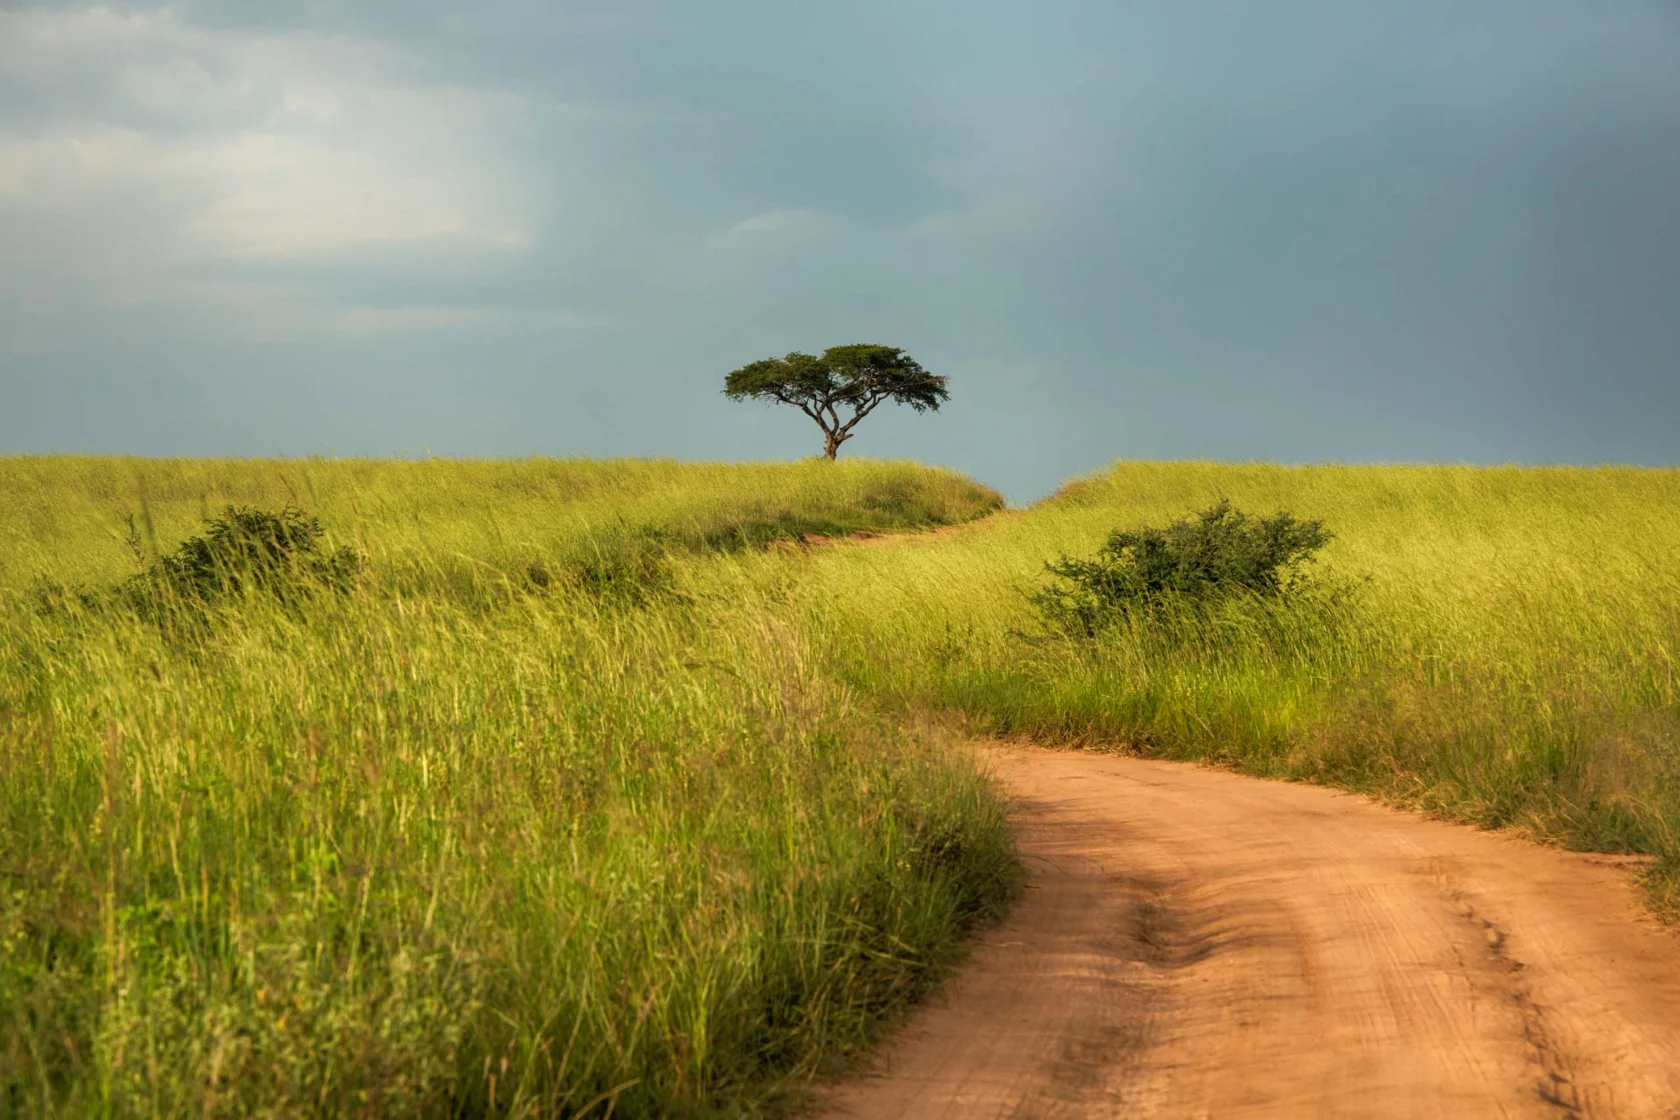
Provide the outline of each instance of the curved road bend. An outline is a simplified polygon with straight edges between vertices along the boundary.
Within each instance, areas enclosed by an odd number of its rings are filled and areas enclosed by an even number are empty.
[[[1082,752],[983,747],[1016,800],[1019,843],[1030,873],[1025,897],[1002,925],[982,935],[965,967],[882,1048],[868,1072],[822,1091],[821,1111],[834,1118],[1329,1117],[1680,1117],[1680,938],[1642,916],[1625,866],[1614,858],[1569,853],[1384,808],[1359,796],[1180,764]]]

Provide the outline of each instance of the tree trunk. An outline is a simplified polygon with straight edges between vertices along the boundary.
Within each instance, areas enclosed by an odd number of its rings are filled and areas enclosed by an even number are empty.
[[[825,454],[827,459],[831,461],[836,460],[839,448],[842,438],[833,433],[825,432]]]

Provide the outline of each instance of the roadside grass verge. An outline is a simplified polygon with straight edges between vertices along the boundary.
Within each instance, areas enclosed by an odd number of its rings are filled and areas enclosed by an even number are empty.
[[[23,522],[8,521],[0,590],[0,1113],[19,1115],[701,1115],[757,1112],[787,1097],[803,1074],[861,1045],[950,960],[965,927],[1003,904],[1015,869],[1003,808],[989,784],[934,740],[887,725],[755,596],[710,590],[695,573],[806,526],[893,529],[957,521],[995,507],[996,497],[947,473],[891,463],[728,468],[646,464],[147,463],[50,459],[0,462],[0,486]],[[194,605],[190,620],[34,593],[41,574],[96,588],[131,575],[124,515],[151,517],[144,547],[171,549],[224,502],[276,505],[299,503],[366,557],[349,588],[298,597],[253,590]],[[587,577],[609,542],[657,566],[657,591],[625,595]],[[787,566],[807,562],[802,549],[766,559]],[[539,561],[560,575],[542,583],[529,574]]]
[[[1123,463],[1026,511],[927,539],[829,550],[798,573],[764,570],[758,579],[779,589],[789,617],[839,676],[894,710],[958,711],[976,732],[1120,748],[1229,765],[1260,775],[1335,784],[1487,827],[1503,827],[1578,849],[1642,853],[1655,858],[1645,878],[1654,906],[1672,913],[1680,894],[1680,576],[1680,471],[1606,468],[1330,467]],[[1111,529],[1165,524],[1223,499],[1258,516],[1281,510],[1322,521],[1336,536],[1313,571],[1325,592],[1282,605],[1238,598],[1191,617],[1135,619],[1090,639],[1057,638],[1042,629],[1027,595],[1042,584],[1044,561],[1093,554]]]

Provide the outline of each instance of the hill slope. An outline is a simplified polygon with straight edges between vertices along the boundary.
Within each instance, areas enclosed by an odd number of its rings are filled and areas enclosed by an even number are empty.
[[[1653,854],[1653,901],[1671,907],[1680,895],[1680,582],[1680,471],[1618,468],[1296,467],[1194,463],[1122,463],[1026,511],[925,539],[837,549],[815,559],[797,595],[802,626],[847,680],[894,707],[964,712],[976,730],[1057,743],[1105,744],[1352,788],[1489,827],[1507,827],[1575,848]],[[1315,599],[1282,610],[1230,605],[1199,626],[1123,625],[1090,642],[1045,638],[1023,592],[1040,584],[1043,563],[1062,554],[1090,555],[1112,528],[1165,524],[1223,498],[1246,510],[1321,519],[1337,535],[1315,571],[1322,585],[1351,593],[1340,606]]]
[[[955,948],[965,926],[1003,901],[1014,865],[1000,801],[967,763],[881,721],[817,666],[799,638],[762,608],[690,588],[689,571],[805,533],[917,528],[970,518],[997,507],[997,496],[953,474],[905,464],[450,463],[147,461],[48,458],[0,461],[0,935],[0,1113],[49,1114],[666,1115],[759,1109],[794,1075],[871,1037],[881,1015],[921,991]],[[112,590],[226,504],[299,505],[322,517],[330,545],[360,550],[353,580],[333,583],[282,573],[214,597],[158,581]],[[797,566],[803,550],[780,549],[768,564]]]

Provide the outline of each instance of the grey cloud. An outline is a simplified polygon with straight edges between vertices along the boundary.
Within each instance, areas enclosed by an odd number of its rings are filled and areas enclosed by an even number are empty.
[[[514,215],[518,243],[490,247],[482,215],[461,230],[325,243],[284,255],[180,247],[170,234],[202,203],[156,182],[127,184],[47,217],[0,202],[0,236],[23,248],[0,268],[16,339],[0,345],[1,447],[140,450],[789,455],[811,450],[797,418],[730,406],[715,392],[723,370],[755,356],[864,338],[900,343],[955,380],[958,396],[940,416],[874,418],[857,451],[948,460],[1025,496],[1117,455],[1672,461],[1680,404],[1680,67],[1680,15],[1663,3],[1338,4],[844,4],[815,9],[768,3],[563,5],[184,4],[181,23],[227,36],[298,34],[382,61],[388,81],[445,103],[512,107],[439,126],[446,153],[486,214]],[[275,118],[233,73],[191,113],[70,69],[58,83],[0,86],[0,121],[13,131],[103,115],[156,138]],[[135,260],[151,261],[170,298],[148,309],[103,297]],[[265,326],[216,310],[215,299],[292,309]]]

